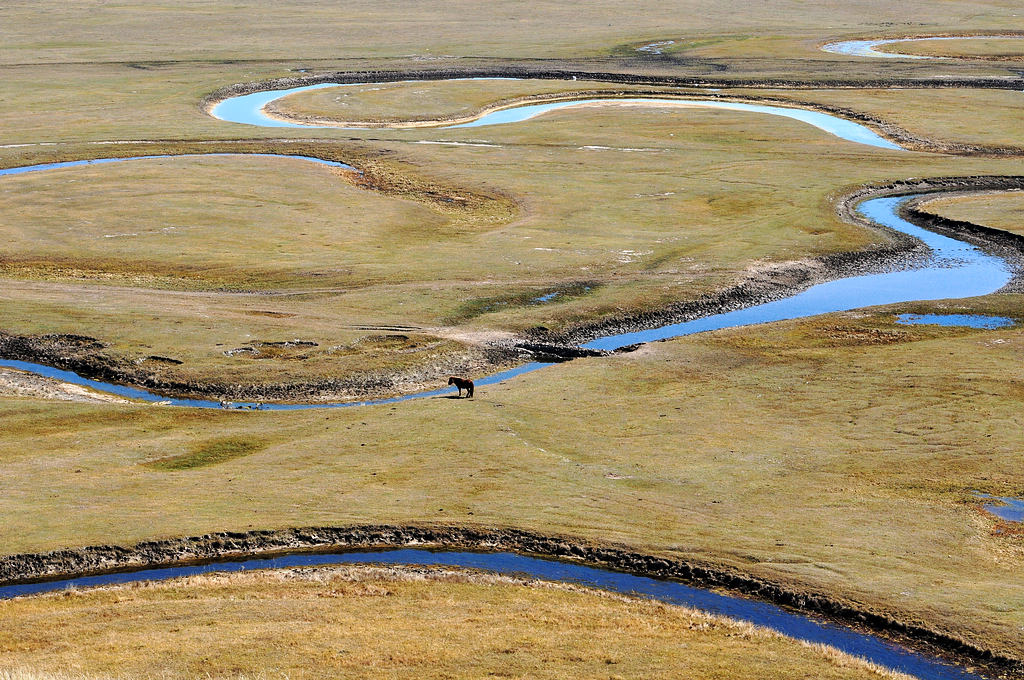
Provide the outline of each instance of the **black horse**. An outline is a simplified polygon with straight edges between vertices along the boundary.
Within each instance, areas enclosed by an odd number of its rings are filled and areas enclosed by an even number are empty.
[[[465,397],[469,398],[473,397],[474,391],[474,384],[472,380],[466,379],[459,377],[451,376],[448,381],[448,385],[455,385],[458,389],[460,398],[462,395],[462,390],[465,389],[467,393]]]

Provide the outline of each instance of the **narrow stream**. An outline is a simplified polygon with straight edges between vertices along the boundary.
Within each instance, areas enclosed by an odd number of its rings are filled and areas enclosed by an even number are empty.
[[[8,176],[26,174],[43,171],[64,168],[145,160],[180,158],[226,157],[257,157],[296,159],[332,167],[337,167],[352,170],[356,170],[352,166],[339,162],[327,160],[309,156],[261,153],[196,153],[194,154],[170,154],[103,158],[84,160],[49,163],[0,169],[0,176]]]
[[[521,122],[550,111],[588,105],[643,105],[682,108],[709,108],[781,116],[807,123],[845,140],[885,149],[898,150],[904,148],[882,137],[864,125],[822,112],[804,109],[711,100],[663,98],[623,98],[606,97],[536,104],[526,104],[492,111],[470,122],[436,126],[445,129],[477,127]],[[348,87],[358,85],[381,85],[386,83],[322,83],[313,85],[285,89],[264,91],[228,98],[215,105],[210,112],[212,116],[224,121],[265,127],[366,129],[357,127],[278,120],[267,115],[263,107],[271,102],[296,93],[331,87]],[[508,80],[482,78],[473,80]],[[400,81],[405,82],[429,82],[425,81]]]
[[[938,659],[915,652],[889,641],[830,622],[822,618],[795,613],[771,604],[688,586],[680,582],[656,579],[566,562],[525,556],[507,552],[488,553],[400,549],[337,553],[293,553],[270,558],[244,560],[81,577],[63,580],[0,587],[0,599],[80,587],[151,580],[162,580],[209,572],[337,564],[375,563],[401,565],[435,565],[477,568],[503,574],[522,574],[549,580],[577,583],[622,593],[641,595],[672,604],[688,606],[767,627],[797,639],[830,645],[848,653],[926,680],[956,680],[979,679],[983,677]]]

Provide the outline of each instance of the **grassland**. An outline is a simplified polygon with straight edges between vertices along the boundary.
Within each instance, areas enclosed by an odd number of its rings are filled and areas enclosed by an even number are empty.
[[[267,677],[277,674],[298,678],[341,677],[475,678],[488,676],[545,678],[610,677],[672,678],[682,673],[704,678],[786,678],[810,676],[829,679],[905,678],[827,648],[800,643],[763,629],[690,610],[573,587],[455,570],[366,567],[338,567],[195,577],[162,584],[108,588],[0,602],[0,612],[8,624],[0,636],[5,669],[31,669],[40,675],[73,671],[78,677]],[[126,660],[125,647],[143,652]]]
[[[585,16],[575,7],[557,3],[532,3],[527,7],[492,8],[466,1],[393,2],[386,5],[362,0],[340,7],[302,2],[261,0],[242,6],[225,6],[211,0],[174,7],[149,0],[136,0],[99,8],[84,0],[76,0],[45,10],[30,2],[11,2],[5,8],[5,48],[0,62],[11,63],[136,60],[140,61],[326,58],[380,58],[413,54],[423,57],[455,56],[554,57],[607,54],[610,47],[681,37],[693,39],[789,36],[814,39],[839,34],[905,33],[908,25],[920,33],[943,33],[953,27],[964,32],[1006,29],[1018,7],[1007,0],[973,0],[966,2],[910,2],[897,6],[881,0],[868,0],[811,12],[803,2],[787,0],[756,6],[723,3],[712,5],[696,0],[668,3],[645,0],[632,6],[628,17],[623,17],[620,4],[607,0],[589,4]],[[221,30],[223,25],[236,28],[228,35]]]
[[[338,121],[343,120],[390,125],[471,119],[485,109],[538,96],[566,94],[582,91],[649,91],[655,88],[625,87],[620,83],[586,81],[529,79],[525,80],[462,80],[431,82],[402,82],[348,85],[336,88],[325,88],[293,94],[271,103],[273,113],[290,119]]]
[[[1017,60],[1024,59],[1024,40],[1017,38],[1003,38],[993,37],[961,40],[928,40],[900,43],[894,43],[878,46],[877,51],[935,57],[958,58],[980,58],[988,60]]]
[[[1019,657],[1022,588],[1019,537],[979,510],[970,491],[1019,496],[1021,370],[1015,358],[1024,339],[1021,329],[987,331],[894,324],[894,312],[971,311],[1018,315],[1020,296],[998,296],[976,301],[908,305],[875,313],[854,313],[683,338],[616,358],[575,361],[483,390],[472,401],[440,399],[350,410],[290,413],[223,413],[135,406],[60,404],[14,399],[0,401],[5,432],[0,448],[3,479],[16,481],[0,499],[4,552],[40,551],[69,545],[126,544],[146,538],[304,525],[430,522],[525,528],[601,541],[619,541],[644,551],[724,565],[795,588],[805,588],[929,625]],[[265,448],[225,463],[164,472],[149,464],[230,437],[256,438]]]
[[[554,112],[525,124],[449,131],[386,131],[396,139],[332,145],[319,141],[95,146],[90,153],[124,155],[173,151],[253,151],[312,154],[348,161],[371,175],[367,182],[311,163],[282,159],[223,157],[150,160],[5,177],[0,196],[0,230],[9,242],[3,267],[11,280],[0,299],[6,332],[19,335],[82,334],[100,340],[106,360],[166,383],[213,383],[223,396],[240,398],[230,384],[258,384],[269,399],[317,380],[336,381],[315,392],[321,398],[350,398],[360,392],[337,381],[375,384],[374,393],[406,391],[434,383],[452,372],[488,373],[511,359],[485,359],[479,341],[542,326],[555,331],[591,320],[650,310],[732,286],[762,266],[869,247],[885,238],[838,220],[833,200],[853,186],[913,176],[1014,173],[1016,159],[966,159],[879,150],[846,142],[796,121],[744,113],[617,106]],[[561,289],[581,292],[538,305],[535,298]],[[60,160],[64,154],[34,152],[33,160]],[[423,144],[419,141],[484,143],[489,146]],[[828,159],[811,167],[805,160],[810,152]],[[435,196],[457,197],[455,209]],[[382,332],[374,329],[400,326],[409,330]]]
[[[925,202],[920,206],[924,210],[954,220],[967,221],[1024,235],[1024,194],[1015,193],[1001,193],[970,195],[936,199]]]
[[[519,126],[462,130],[267,130],[215,121],[202,108],[209,93],[233,84],[344,71],[485,69],[587,70],[743,84],[739,94],[784,97],[858,111],[949,143],[1019,146],[1017,91],[879,89],[877,83],[969,83],[972,78],[1020,79],[1015,62],[856,59],[819,51],[826,39],[1014,29],[1019,2],[706,3],[640,3],[624,18],[620,2],[493,7],[474,3],[193,3],[172,7],[147,1],[116,3],[6,3],[0,13],[0,165],[159,152],[232,151],[302,153],[349,161],[365,173],[365,181],[290,160],[188,159],[61,171],[0,181],[0,229],[4,242],[0,315],[7,334],[92,334],[116,362],[170,381],[282,383],[368,374],[407,376],[393,392],[428,383],[455,366],[482,371],[478,342],[538,326],[556,329],[716,292],[768,265],[873,246],[883,238],[838,220],[834,201],[856,186],[914,177],[1019,174],[1019,158],[886,152],[846,143],[794,121],[721,112],[610,108],[558,112]],[[716,565],[923,625],[1018,658],[1024,658],[1021,532],[983,513],[971,491],[1021,496],[1021,328],[987,331],[894,324],[896,312],[982,312],[1024,319],[1021,296],[1004,294],[977,300],[905,305],[661,342],[628,355],[575,361],[481,390],[476,398],[297,413],[225,412],[0,396],[0,554],[236,530],[383,522],[522,527]],[[132,612],[149,612],[147,636],[164,649],[215,627],[189,627],[185,607],[204,607],[205,622],[232,608],[224,640],[254,629],[252,612],[283,621],[305,585],[254,582],[223,585],[174,585],[3,603],[0,607],[36,607],[31,669],[61,671],[53,614],[63,606],[81,643],[124,628],[124,619],[91,607],[132,593]],[[591,595],[509,588],[464,596],[551,607],[551,617],[515,655],[478,647],[482,660],[532,674],[544,650],[570,665],[580,649],[624,649],[594,627],[575,637],[564,612],[592,610]],[[361,87],[363,116],[398,119],[480,106],[509,92],[444,85],[450,93],[426,110],[421,86],[404,90],[394,109]],[[432,585],[410,595],[424,628],[391,658],[414,664],[409,649],[430,652],[455,596]],[[941,206],[950,216],[1015,229],[1016,199],[959,199]],[[146,675],[145,655],[95,644],[92,658]],[[817,85],[798,92],[749,88],[772,79]],[[358,607],[408,612],[399,598],[367,598]],[[636,47],[667,38],[678,42],[662,56],[637,54]],[[792,668],[777,650],[773,669],[739,656],[762,676]],[[380,643],[381,621],[363,617],[361,635]],[[742,639],[714,634],[698,644],[733,645]],[[215,599],[216,588],[250,596],[253,600]],[[549,304],[532,304],[537,295],[572,290]],[[174,616],[185,623],[172,636],[160,625]],[[172,603],[147,610],[146,596]],[[608,607],[653,607],[602,600]],[[623,652],[619,665],[643,661]]]

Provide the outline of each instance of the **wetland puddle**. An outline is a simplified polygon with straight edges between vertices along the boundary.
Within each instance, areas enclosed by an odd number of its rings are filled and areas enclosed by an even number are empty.
[[[816,617],[794,613],[775,605],[689,586],[677,581],[662,580],[549,559],[530,557],[508,552],[490,553],[399,549],[336,553],[296,553],[267,558],[145,570],[75,578],[64,580],[0,587],[0,599],[72,588],[152,580],[161,580],[209,572],[338,564],[370,563],[404,565],[432,565],[476,568],[504,574],[523,575],[549,580],[575,583],[622,593],[643,596],[671,604],[688,606],[766,627],[801,640],[830,645],[848,653],[926,680],[969,680],[983,677],[938,659],[911,651],[892,642]]]
[[[1013,326],[1015,322],[1012,318],[1005,317],[964,314],[941,315],[935,314],[902,314],[897,317],[896,322],[905,325],[936,325],[954,327],[966,327],[989,330]]]
[[[983,506],[986,511],[1006,521],[1013,522],[1024,522],[1024,498],[1006,497],[1000,497],[975,491],[973,494],[976,498],[992,502],[985,503]]]

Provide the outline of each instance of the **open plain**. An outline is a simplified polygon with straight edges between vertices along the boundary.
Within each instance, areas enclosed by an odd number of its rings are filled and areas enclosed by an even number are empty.
[[[864,628],[983,676],[1024,677],[1024,524],[995,517],[977,494],[1024,498],[1021,472],[1024,323],[1024,188],[1020,46],[1024,17],[1016,2],[642,2],[623,17],[620,3],[488,5],[473,3],[161,3],[76,1],[58,5],[6,2],[0,18],[0,360],[23,360],[171,397],[313,406],[399,397],[442,388],[450,374],[478,380],[474,399],[431,397],[342,408],[283,410],[204,409],[119,398],[23,370],[0,368],[0,582],[180,562],[174,541],[213,533],[230,537],[208,554],[282,549],[258,537],[294,528],[410,527],[431,535],[430,546],[497,550],[503,544],[445,539],[461,532],[519,532],[554,539],[555,557],[585,559],[607,548],[685,566],[694,583],[729,588]],[[885,677],[885,671],[745,625],[653,603],[463,572],[368,570],[213,577],[0,601],[0,677],[343,677],[604,677]],[[913,240],[856,215],[857,201],[884,192],[930,192],[903,216],[1004,258],[1010,283],[984,296],[904,302],[689,335],[600,356],[577,346],[610,330],[637,330],[784,298],[823,282],[917,267],[929,257]],[[808,109],[866,125],[896,149],[862,144],[786,116],[631,100],[657,97]],[[242,93],[338,82],[275,100],[266,110],[277,119],[326,127],[264,127],[217,120],[211,106]],[[934,59],[875,58],[821,51],[834,40],[987,34],[985,39],[891,43],[878,49]],[[611,98],[502,125],[444,127],[525,103]],[[900,314],[966,314],[1009,318],[1000,329],[900,324]],[[493,385],[479,379],[536,360],[555,364]],[[87,546],[120,546],[109,554],[147,556],[89,566]],[[14,168],[100,159],[123,160],[15,172]],[[176,644],[210,648],[168,663]],[[261,653],[231,651],[233,637],[261,644]],[[470,635],[472,654],[450,651]]]

